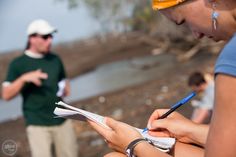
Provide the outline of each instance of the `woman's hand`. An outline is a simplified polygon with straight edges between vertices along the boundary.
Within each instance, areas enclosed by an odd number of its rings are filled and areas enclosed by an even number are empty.
[[[148,122],[149,134],[153,136],[172,137],[176,138],[178,141],[186,143],[193,143],[203,145],[205,144],[208,131],[208,126],[204,125],[197,124],[186,118],[180,114],[176,112],[171,113],[167,118],[162,119],[158,119],[158,118],[169,110],[166,109],[159,109],[154,111],[150,117]]]
[[[112,129],[108,129],[101,126],[94,122],[89,120],[90,125],[101,135],[105,138],[105,140],[108,144],[109,147],[115,150],[120,152],[125,153],[125,150],[129,143],[138,138],[140,138],[142,137],[138,131],[133,127],[129,125],[122,122],[117,121],[111,118],[107,118],[106,116],[106,124]]]

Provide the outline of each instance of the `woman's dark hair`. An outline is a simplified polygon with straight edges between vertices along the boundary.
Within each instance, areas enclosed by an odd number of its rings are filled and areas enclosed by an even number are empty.
[[[203,74],[200,72],[195,72],[191,74],[188,80],[188,85],[191,86],[198,86],[204,83],[206,83],[206,81]]]

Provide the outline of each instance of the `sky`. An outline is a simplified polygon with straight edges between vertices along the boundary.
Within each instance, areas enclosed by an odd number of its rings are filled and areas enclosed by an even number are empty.
[[[0,53],[6,52],[11,50],[20,49],[24,49],[26,42],[27,38],[26,34],[26,30],[29,24],[32,20],[39,19],[43,19],[47,20],[50,24],[54,26],[58,29],[58,33],[56,34],[54,39],[54,43],[58,43],[66,41],[70,41],[76,39],[86,38],[91,36],[97,33],[101,30],[101,26],[98,21],[91,17],[88,8],[81,4],[75,9],[68,9],[66,0],[0,0]]]

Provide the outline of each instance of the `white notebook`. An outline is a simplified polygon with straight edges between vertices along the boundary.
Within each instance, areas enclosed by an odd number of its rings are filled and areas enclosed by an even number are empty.
[[[110,129],[105,123],[104,118],[103,116],[86,111],[69,105],[61,101],[57,103],[55,103],[59,106],[55,108],[54,113],[56,116],[55,118],[61,117],[66,118],[78,120],[82,121],[86,121],[86,119],[87,119],[91,120],[104,127],[108,129]],[[142,130],[143,129],[136,128],[144,138],[146,138],[151,141],[158,149],[164,152],[169,152],[172,147],[174,146],[175,142],[175,138],[162,137],[158,137],[150,136],[147,132],[143,133]]]

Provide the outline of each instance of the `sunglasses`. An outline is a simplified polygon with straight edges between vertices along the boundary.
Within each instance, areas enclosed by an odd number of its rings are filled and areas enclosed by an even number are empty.
[[[43,39],[46,40],[49,38],[53,38],[53,35],[51,34],[47,34],[49,35],[37,35],[39,36]]]
[[[44,40],[46,40],[50,38],[53,38],[53,35],[51,34],[43,35],[35,34],[31,36],[36,36],[42,38]]]

